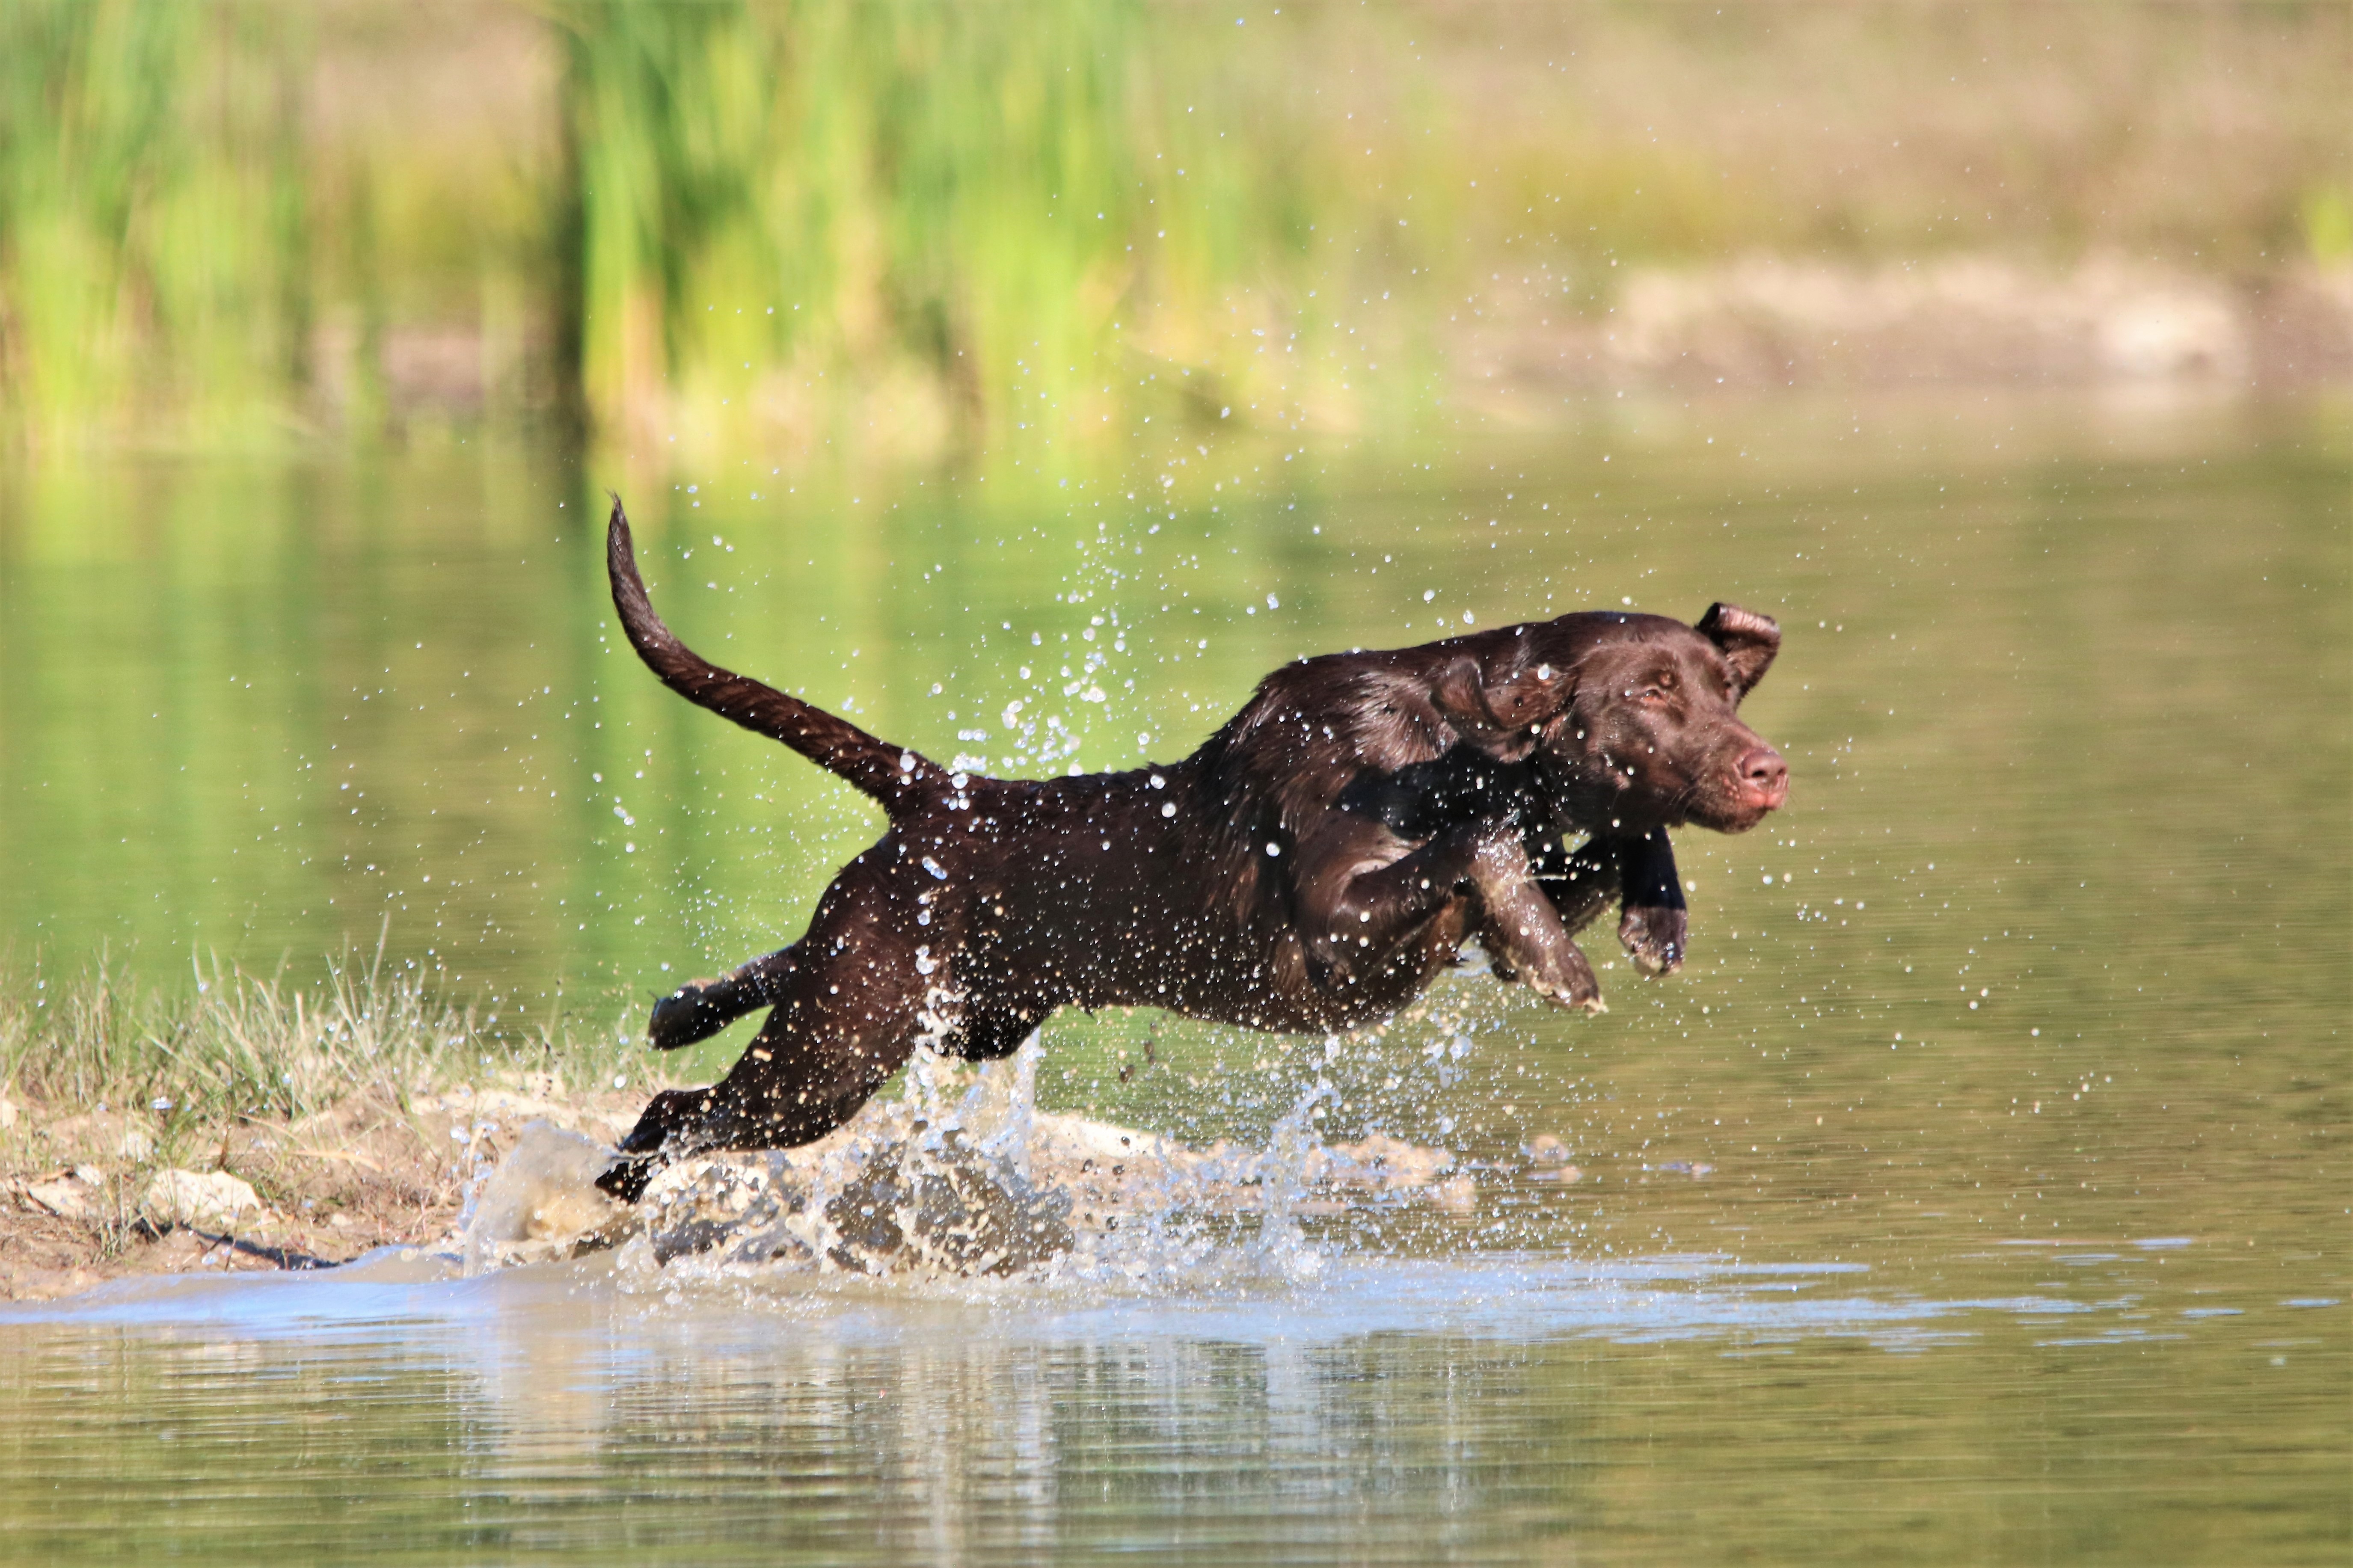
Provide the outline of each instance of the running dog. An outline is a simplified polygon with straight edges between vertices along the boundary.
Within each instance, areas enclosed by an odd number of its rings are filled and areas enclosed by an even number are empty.
[[[596,1184],[631,1203],[666,1162],[710,1151],[798,1146],[841,1126],[921,1045],[967,1059],[1008,1056],[1059,1006],[1145,1005],[1271,1032],[1339,1030],[1386,1018],[1418,995],[1475,938],[1498,974],[1567,1007],[1602,1010],[1593,970],[1571,936],[1616,899],[1621,942],[1646,973],[1672,973],[1683,958],[1688,917],[1666,830],[1687,824],[1737,834],[1785,803],[1787,764],[1736,713],[1778,652],[1772,618],[1718,603],[1692,626],[1653,615],[1588,611],[1406,648],[1304,658],[1269,674],[1242,710],[1185,760],[1116,773],[1028,782],[956,773],[786,693],[712,665],[681,644],[654,612],[637,568],[628,522],[616,497],[607,541],[611,593],[621,622],[641,659],[676,693],[784,744],[866,792],[888,813],[888,831],[837,875],[799,942],[717,979],[691,982],[655,1005],[649,1035],[660,1050],[690,1045],[762,1006],[771,1012],[738,1063],[717,1084],[657,1094]]]

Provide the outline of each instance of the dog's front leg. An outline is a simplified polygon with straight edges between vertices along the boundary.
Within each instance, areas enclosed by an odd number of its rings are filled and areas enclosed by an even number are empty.
[[[1452,900],[1468,895],[1477,901],[1480,938],[1504,973],[1565,1005],[1599,1011],[1599,993],[1589,964],[1575,945],[1556,907],[1537,881],[1527,853],[1515,829],[1466,823],[1450,829],[1416,851],[1387,865],[1360,868],[1340,884],[1324,920],[1314,920],[1314,899],[1308,900],[1312,932],[1344,971],[1350,958],[1385,953]]]
[[[1675,973],[1681,966],[1687,950],[1688,915],[1681,878],[1665,829],[1658,826],[1639,838],[1623,840],[1619,860],[1622,914],[1618,933],[1633,963],[1645,973],[1658,977]]]
[[[1460,827],[1399,857],[1398,840],[1386,830],[1370,823],[1346,821],[1299,847],[1296,874],[1296,910],[1315,984],[1330,991],[1346,987],[1361,973],[1377,971],[1397,945],[1451,901],[1470,891],[1470,873],[1477,845],[1476,834]]]
[[[1613,899],[1620,896],[1621,874],[1619,840],[1592,838],[1573,851],[1567,847],[1557,829],[1546,826],[1527,831],[1523,841],[1535,876],[1557,910],[1564,927],[1574,936],[1595,920]]]
[[[1524,842],[1517,836],[1488,839],[1481,844],[1475,864],[1475,881],[1482,914],[1476,932],[1502,977],[1526,984],[1558,1004],[1593,1013],[1606,1011],[1591,965],[1573,941],[1572,929],[1536,874]]]
[[[1574,933],[1597,918],[1613,897],[1622,904],[1619,935],[1636,968],[1654,976],[1675,973],[1686,953],[1688,919],[1679,873],[1664,828],[1641,835],[1597,835],[1571,852],[1547,835],[1530,838],[1530,853],[1541,883],[1560,911],[1564,924]]]

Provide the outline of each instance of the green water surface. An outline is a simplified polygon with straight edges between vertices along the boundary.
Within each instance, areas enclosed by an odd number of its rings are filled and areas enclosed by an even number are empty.
[[[1792,761],[1789,808],[1746,838],[1682,836],[1694,957],[1663,984],[1605,966],[1606,1017],[1573,1019],[1471,973],[1377,1036],[1285,1042],[1136,1014],[1049,1024],[1041,1098],[1185,1137],[1257,1139],[1311,1085],[1329,1084],[1323,1130],[1440,1141],[1483,1166],[1472,1213],[1314,1217],[1325,1274],[1238,1297],[1182,1283],[1103,1299],[804,1291],[777,1301],[625,1289],[596,1274],[436,1285],[224,1284],[24,1311],[0,1326],[0,1552],[13,1561],[784,1561],[2337,1563],[2353,1544],[2353,1330],[2344,1136],[2353,954],[2348,446],[2334,405],[1894,402],[1635,406],[1577,431],[1358,444],[1269,435],[1142,437],[1115,467],[797,479],[745,457],[702,472],[607,470],[568,451],[458,443],[370,458],[136,458],[0,474],[0,930],[18,984],[60,983],[101,948],[164,985],[197,953],[309,974],[351,942],[490,999],[507,1021],[634,1030],[649,993],[789,941],[833,869],[879,831],[874,811],[803,762],[663,694],[617,642],[600,578],[601,486],[628,496],[658,603],[690,642],[941,758],[1027,773],[1181,755],[1285,658],[1622,603],[1691,617],[1723,598],[1780,616],[1785,652],[1746,712]],[[1547,1131],[1571,1150],[1580,1182],[1529,1181],[1517,1151]],[[741,1047],[742,1026],[696,1058],[715,1072]]]

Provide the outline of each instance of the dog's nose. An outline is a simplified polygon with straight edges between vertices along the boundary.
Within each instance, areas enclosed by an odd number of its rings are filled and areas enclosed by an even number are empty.
[[[1777,809],[1787,797],[1788,765],[1779,752],[1768,746],[1759,746],[1746,752],[1736,764],[1736,773],[1743,795],[1767,809]]]

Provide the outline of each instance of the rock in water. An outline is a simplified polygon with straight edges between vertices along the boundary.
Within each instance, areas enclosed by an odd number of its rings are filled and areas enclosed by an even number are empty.
[[[953,1130],[880,1151],[823,1208],[836,1239],[827,1257],[841,1268],[876,1275],[911,1267],[959,1275],[1012,1274],[1069,1249],[1074,1240],[1068,1220],[1072,1200],[1067,1192],[1039,1190],[1007,1160],[969,1144],[960,1131]]]
[[[647,1224],[654,1262],[664,1265],[678,1258],[718,1251],[728,1263],[763,1263],[784,1259],[807,1263],[816,1257],[798,1222],[808,1205],[803,1177],[781,1151],[763,1154],[729,1156],[669,1167],[656,1177],[638,1204]]]

